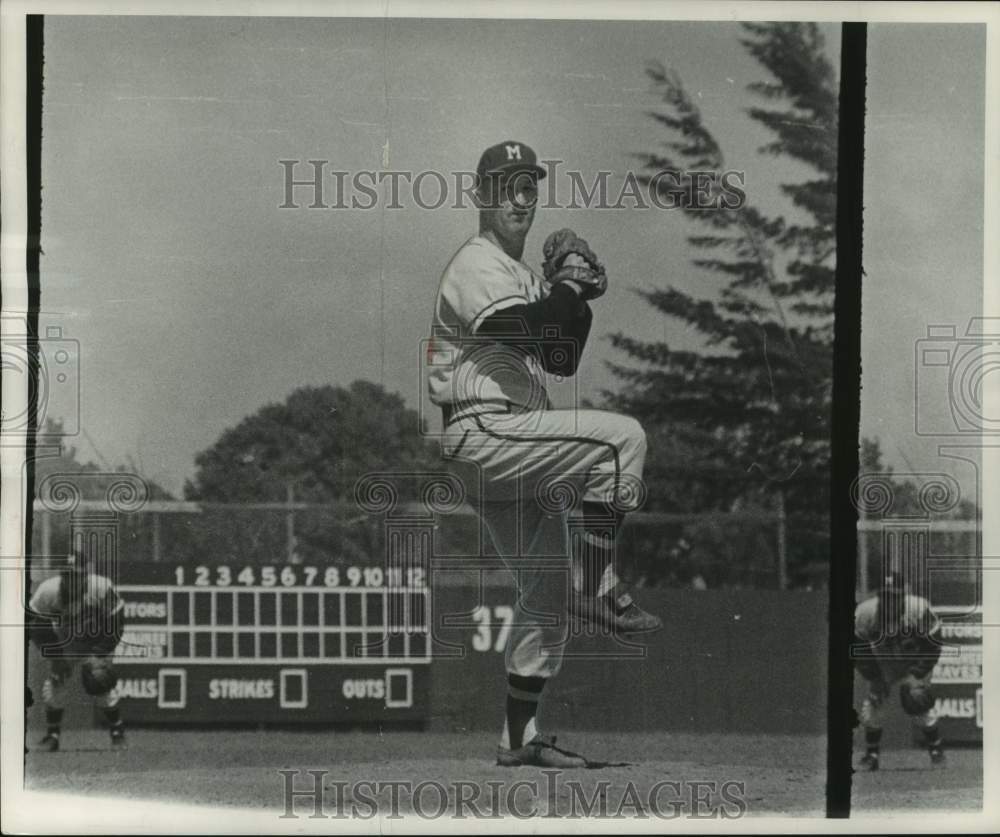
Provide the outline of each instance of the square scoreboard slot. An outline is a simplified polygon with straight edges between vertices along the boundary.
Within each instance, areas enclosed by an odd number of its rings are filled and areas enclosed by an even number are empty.
[[[303,668],[283,668],[279,673],[279,703],[282,708],[291,709],[299,709],[308,707],[308,671]]]
[[[187,705],[187,672],[183,669],[162,668],[158,671],[157,706],[162,709],[185,709]]]
[[[399,708],[410,708],[413,704],[413,671],[408,668],[390,668],[385,670],[386,684],[386,707],[394,709]]]

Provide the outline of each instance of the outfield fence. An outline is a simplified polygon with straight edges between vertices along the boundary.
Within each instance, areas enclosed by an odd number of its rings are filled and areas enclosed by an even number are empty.
[[[79,500],[71,510],[53,509],[36,500],[31,553],[35,557],[64,555],[74,540],[79,544],[97,537],[111,540],[117,560],[188,564],[201,560],[242,565],[333,563],[370,565],[386,558],[387,533],[401,521],[425,535],[426,550],[437,560],[483,558],[488,566],[499,566],[489,538],[471,508],[462,505],[449,514],[430,514],[421,503],[401,503],[393,518],[361,511],[356,504],[316,504],[289,500],[282,503],[205,503],[149,500],[137,509],[111,512],[103,501]],[[824,589],[829,571],[829,521],[826,515],[786,515],[779,512],[746,511],[691,514],[639,512],[630,515],[619,536],[618,572],[636,586],[705,589]],[[862,520],[859,525],[858,588],[861,595],[875,588],[886,567],[919,566],[919,575],[930,575],[949,601],[977,600],[981,527],[976,520],[905,520]],[[504,572],[483,576],[497,585],[510,583]]]

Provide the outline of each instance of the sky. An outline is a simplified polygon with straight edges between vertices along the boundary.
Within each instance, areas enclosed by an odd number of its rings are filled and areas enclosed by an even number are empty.
[[[795,217],[779,186],[811,176],[803,165],[757,152],[771,136],[746,116],[748,84],[767,76],[739,45],[740,27],[729,23],[47,17],[43,137],[42,322],[79,344],[80,434],[67,439],[81,458],[111,465],[130,463],[177,495],[194,472],[194,457],[245,416],[301,387],[370,379],[402,395],[411,407],[427,408],[419,370],[437,284],[450,256],[477,229],[474,209],[396,210],[283,209],[283,160],[327,160],[329,169],[471,170],[486,145],[516,138],[584,173],[610,169],[614,184],[663,138],[648,112],[660,104],[643,71],[649,59],[677,69],[734,168],[745,170],[748,198],[763,210]],[[955,468],[937,457],[937,440],[914,434],[914,350],[930,323],[964,323],[982,307],[984,31],[973,26],[870,25],[866,176],[863,435],[878,435],[895,470]],[[608,267],[612,288],[595,309],[594,331],[575,383],[584,398],[614,385],[604,362],[622,359],[602,337],[617,330],[685,349],[700,346],[699,334],[659,316],[633,292],[668,285],[710,297],[718,282],[691,267],[690,226],[677,212],[540,209],[525,254],[537,267],[546,233],[570,225],[590,241]],[[839,27],[824,24],[830,61],[838,65]],[[936,423],[947,420],[944,397],[928,407]],[[70,411],[55,394],[49,414]]]

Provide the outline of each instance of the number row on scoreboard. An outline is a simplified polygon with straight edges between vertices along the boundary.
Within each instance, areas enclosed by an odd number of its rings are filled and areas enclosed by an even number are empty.
[[[314,626],[341,626],[383,629],[387,625],[407,628],[427,625],[427,592],[405,593],[386,590],[375,592],[350,592],[302,591],[294,592],[264,591],[213,590],[204,592],[169,591],[169,604],[165,616],[167,626],[284,626],[291,627]]]
[[[169,647],[164,649],[166,658],[177,660],[212,660],[242,662],[259,662],[265,660],[287,660],[348,661],[362,659],[406,659],[427,657],[428,636],[421,633],[386,633],[371,631],[242,631],[224,632],[217,629],[213,631],[172,632],[169,638]]]
[[[235,568],[225,565],[189,567],[181,564],[173,568],[176,586],[192,585],[196,586],[291,587],[300,586],[313,587],[381,587],[385,585],[392,587],[425,587],[426,575],[423,567],[391,567],[387,569],[377,566],[368,567],[352,566],[344,568],[333,566],[326,567],[285,565],[281,567],[270,565]]]

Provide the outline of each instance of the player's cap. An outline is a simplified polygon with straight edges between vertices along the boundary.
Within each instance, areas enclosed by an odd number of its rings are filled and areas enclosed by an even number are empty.
[[[488,175],[501,175],[505,176],[520,172],[533,172],[540,180],[546,176],[546,170],[537,164],[537,156],[532,148],[522,142],[512,140],[508,140],[487,148],[482,154],[477,167],[477,176],[481,180]]]

